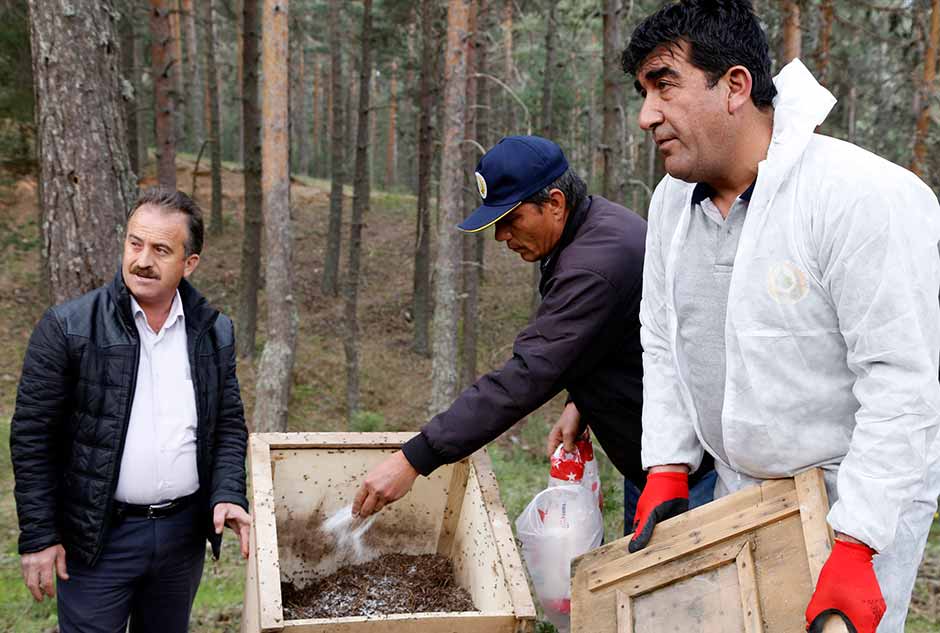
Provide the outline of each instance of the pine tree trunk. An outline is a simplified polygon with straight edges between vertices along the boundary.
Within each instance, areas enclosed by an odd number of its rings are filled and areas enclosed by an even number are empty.
[[[254,356],[257,321],[257,308],[261,263],[262,210],[260,114],[258,109],[259,97],[259,0],[243,0],[242,59],[243,68],[242,113],[245,154],[243,178],[245,195],[244,228],[241,256],[238,322],[238,347],[239,355],[250,358]]]
[[[820,83],[824,85],[828,84],[829,80],[829,74],[831,47],[831,39],[834,16],[833,0],[822,0],[820,7],[820,22],[819,37],[817,57],[817,77]]]
[[[556,27],[556,12],[557,0],[547,0],[548,10],[546,18],[545,51],[545,61],[542,85],[541,110],[541,119],[542,137],[554,140],[553,113],[553,90],[554,84],[557,79],[554,72],[555,62],[555,40],[557,36]]]
[[[212,184],[210,229],[213,235],[219,235],[223,234],[221,162],[221,129],[219,95],[219,85],[216,55],[215,0],[202,0],[203,18],[205,33],[205,54],[206,72],[209,90],[210,129],[209,133],[211,164],[211,180]]]
[[[244,22],[243,18],[244,10],[244,0],[237,0],[236,37],[237,48],[236,59],[236,70],[235,105],[237,125],[235,129],[235,161],[241,164],[245,163],[244,130],[244,123],[242,112],[244,77]]]
[[[262,120],[265,127],[262,137],[262,183],[266,249],[267,338],[257,371],[256,400],[253,419],[255,431],[286,431],[297,327],[296,306],[292,287],[290,201],[288,95],[288,0],[264,0],[262,17],[262,74],[264,78],[262,101]]]
[[[347,387],[347,422],[350,427],[360,408],[359,371],[359,332],[357,315],[362,233],[364,219],[369,209],[370,185],[369,158],[369,138],[370,96],[372,73],[371,50],[372,27],[371,0],[363,0],[363,18],[362,22],[356,152],[354,174],[354,187],[347,270],[344,288],[344,319],[345,323],[344,348],[346,359]]]
[[[132,15],[125,15],[120,27],[121,33],[122,72],[124,79],[133,87],[133,98],[125,100],[126,130],[126,136],[128,140],[128,153],[132,172],[139,180],[145,160],[141,161],[141,146],[143,142],[138,121],[138,113],[141,103],[140,65],[138,37]]]
[[[172,87],[172,91],[175,131],[178,146],[192,146],[187,140],[185,128],[183,89],[183,68],[182,31],[180,21],[180,7],[179,0],[171,0],[169,17],[171,31],[172,53],[176,67]]]
[[[370,108],[368,122],[368,139],[367,143],[370,148],[377,146],[377,116],[375,111]],[[375,151],[371,151],[367,153],[369,162],[369,166],[370,188],[372,184],[372,179],[376,173],[375,164]],[[376,92],[376,77],[370,76],[370,94]]]
[[[457,295],[461,253],[459,236],[453,227],[461,220],[462,204],[463,169],[460,143],[464,132],[466,108],[466,45],[468,37],[470,6],[469,0],[449,0],[444,90],[443,125],[443,146],[440,184],[441,217],[438,228],[438,245],[435,268],[435,301],[433,325],[432,386],[430,413],[434,414],[446,408],[456,395],[458,383],[457,360],[458,356],[457,333],[459,306]]]
[[[198,53],[198,40],[194,0],[181,0],[181,5],[183,24],[183,30],[186,43],[186,57],[187,89],[185,93],[187,100],[187,129],[191,148],[198,152],[207,136],[203,126],[203,115],[204,107],[202,102],[203,90],[201,65]]]
[[[296,45],[294,49],[295,61],[292,72],[295,82],[292,87],[296,90],[292,105],[296,110],[292,112],[292,121],[295,125],[294,134],[296,141],[296,173],[306,174],[309,162],[309,128],[308,124],[306,78],[308,73],[307,62],[307,55],[302,24],[298,21],[296,25]]]
[[[926,47],[923,76],[923,83],[920,87],[922,95],[920,102],[921,106],[916,125],[913,156],[911,170],[919,176],[924,176],[926,171],[928,148],[927,144],[929,133],[931,106],[937,97],[936,77],[938,46],[940,42],[940,0],[932,0],[931,7],[931,18],[929,36]]]
[[[121,60],[116,21],[118,15],[111,3],[89,0],[29,0],[30,36],[33,69],[44,261],[52,302],[57,304],[100,286],[113,276],[120,257],[125,215],[135,197],[136,187],[130,166],[122,99],[120,68]]]
[[[430,262],[431,258],[430,245],[430,201],[433,151],[433,126],[432,111],[434,104],[432,84],[434,71],[435,43],[433,19],[434,0],[422,0],[420,7],[422,48],[419,84],[419,104],[418,145],[417,149],[418,179],[413,287],[413,351],[423,355],[430,355],[430,344],[429,329],[431,312]]]
[[[319,175],[320,156],[321,122],[321,106],[320,101],[321,79],[321,68],[318,56],[314,56],[311,72],[312,79],[311,98],[311,136],[310,140],[311,144],[310,161],[306,166],[306,172],[314,176]]]
[[[782,40],[782,48],[781,57],[782,65],[788,63],[794,59],[799,58],[801,54],[801,39],[800,8],[798,0],[781,0],[784,22]]]
[[[357,131],[356,118],[358,111],[357,105],[358,101],[358,82],[354,81],[346,81],[346,94],[344,99],[346,120],[346,139],[347,147],[353,148],[356,144],[356,135]],[[350,51],[349,76],[352,77],[358,76],[359,61]],[[354,154],[351,156],[347,156],[347,159],[353,158]]]
[[[461,306],[462,310],[461,347],[461,374],[459,386],[466,387],[475,381],[477,374],[477,350],[479,294],[479,269],[475,261],[477,243],[482,239],[483,235],[463,233],[462,237],[462,283]],[[475,179],[470,171],[479,159],[478,148],[466,142],[463,146],[463,156],[461,172],[463,179],[464,209],[472,209],[479,205]],[[478,27],[478,9],[477,0],[471,0],[468,27],[471,35],[467,42],[466,65],[466,76],[473,77],[478,71],[478,53],[483,44]],[[478,79],[473,78],[466,80],[466,96],[465,139],[477,139],[477,115]]]
[[[151,54],[155,115],[155,133],[156,143],[157,177],[160,184],[175,189],[176,185],[175,155],[177,139],[176,134],[174,93],[179,64],[173,53],[175,47],[172,41],[172,30],[170,22],[171,0],[150,0],[150,20],[152,45]]]
[[[621,0],[604,0],[603,30],[603,137],[601,146],[603,159],[602,194],[605,198],[617,201],[622,200],[623,186],[620,139],[623,120],[619,107],[624,101],[623,78],[618,62],[622,46],[620,27]]]
[[[513,22],[514,0],[505,0],[501,17],[503,64],[502,74],[505,84],[511,87],[514,82],[513,35]],[[516,134],[516,110],[517,106],[512,97],[504,92],[502,96],[504,116],[504,130],[506,135]]]
[[[341,0],[330,0],[328,22],[331,56],[330,70],[331,98],[330,116],[332,120],[331,133],[331,153],[330,162],[331,176],[330,209],[323,274],[321,281],[321,289],[324,295],[336,296],[338,292],[339,266],[342,238],[343,186],[345,179],[345,118],[342,95],[343,87],[342,56],[342,35],[340,31],[340,22]]]
[[[397,162],[397,113],[398,109],[397,88],[397,62],[393,60],[390,68],[388,132],[386,150],[385,173],[385,185],[386,189],[390,189],[396,184]]]

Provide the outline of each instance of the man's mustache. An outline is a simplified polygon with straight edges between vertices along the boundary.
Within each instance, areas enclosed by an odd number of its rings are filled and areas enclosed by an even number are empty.
[[[150,267],[144,268],[139,267],[133,264],[130,268],[130,273],[143,278],[159,280],[159,275],[154,269]]]

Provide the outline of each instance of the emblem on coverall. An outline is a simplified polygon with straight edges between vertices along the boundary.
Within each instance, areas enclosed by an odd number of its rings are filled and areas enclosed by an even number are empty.
[[[768,292],[775,301],[780,304],[795,304],[804,298],[808,293],[808,285],[805,272],[790,262],[781,262],[770,267],[767,279]]]
[[[485,200],[487,196],[487,185],[485,180],[483,176],[479,172],[475,172],[476,181],[478,186],[478,190],[481,198]]]

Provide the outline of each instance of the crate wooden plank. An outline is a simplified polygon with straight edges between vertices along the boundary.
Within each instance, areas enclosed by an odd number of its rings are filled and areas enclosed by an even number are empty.
[[[664,541],[651,542],[646,548],[625,559],[620,559],[600,566],[588,572],[588,586],[593,591],[602,588],[626,576],[638,573],[647,568],[658,565],[710,546],[743,531],[751,530],[766,524],[776,522],[799,513],[795,494],[788,493],[782,496],[762,502],[756,506],[735,513]]]
[[[369,556],[387,553],[426,554],[440,551],[454,561],[456,583],[469,591],[479,611],[463,613],[411,614],[373,618],[341,618],[317,620],[284,620],[280,584],[286,580],[300,586],[357,561],[355,553],[322,531],[323,519],[350,503],[365,474],[415,434],[411,433],[275,433],[252,435],[250,442],[250,474],[254,539],[247,572],[242,632],[247,633],[271,633],[282,630],[306,633],[404,631],[411,633],[465,633],[488,631],[500,633],[530,633],[534,627],[535,610],[515,543],[485,454],[457,464],[444,465],[429,476],[418,478],[410,495],[381,511],[363,539]]]
[[[257,562],[256,576],[258,585],[259,607],[258,620],[262,631],[280,631],[283,623],[281,597],[277,536],[275,524],[274,495],[271,469],[267,466],[270,462],[270,453],[268,444],[261,438],[252,435],[249,440],[252,497],[253,523],[256,538],[254,554]]]
[[[721,517],[752,507],[765,498],[773,498],[795,490],[794,482],[790,479],[768,481],[760,486],[754,486],[717,500],[671,519],[656,527],[656,540],[668,539],[690,531],[699,525],[711,522]],[[609,562],[615,559],[632,555],[628,550],[629,537],[616,540],[586,553],[572,561],[572,575],[581,564],[590,564],[602,559]]]
[[[572,581],[572,632],[577,633],[644,633],[648,631],[673,630],[677,623],[690,630],[754,633],[789,633],[803,628],[803,614],[816,580],[811,571],[813,549],[827,543],[825,517],[828,508],[823,481],[818,472],[795,479],[771,481],[724,498],[664,522],[656,528],[648,548],[635,554],[625,553],[628,537],[576,559]],[[845,629],[840,619],[835,618],[829,623]]]
[[[450,479],[440,532],[438,538],[436,550],[437,554],[449,557],[452,550],[465,496],[468,483],[470,464],[466,459],[454,464]]]
[[[764,629],[757,582],[756,569],[753,554],[753,545],[752,541],[747,541],[736,558],[736,565],[738,574],[740,595],[744,618],[745,633],[763,633]]]
[[[833,544],[833,533],[826,519],[828,512],[828,504],[825,498],[825,485],[822,469],[812,469],[799,474],[795,478],[796,489],[800,506],[804,537],[811,575],[814,585],[817,581],[822,567],[827,560]]]
[[[519,619],[527,626],[526,630],[533,630],[536,612],[524,567],[509,520],[500,497],[498,481],[492,467],[491,459],[486,451],[482,449],[471,456],[471,462],[476,473],[489,522],[495,539],[500,561],[504,571],[514,611]]]
[[[286,622],[283,631],[287,633],[520,633],[515,617],[512,613],[483,615],[468,612],[464,613],[430,614],[400,614],[369,618],[359,617],[307,620],[295,620]]]
[[[276,449],[301,448],[309,448],[314,447],[326,449],[331,448],[391,448],[398,449],[404,443],[415,436],[416,432],[384,432],[380,433],[332,432],[297,432],[255,434]]]
[[[249,558],[246,565],[245,594],[241,624],[240,629],[241,633],[247,633],[260,630],[259,609],[259,601],[257,575],[256,537],[254,524],[254,515],[253,513],[250,534]]]

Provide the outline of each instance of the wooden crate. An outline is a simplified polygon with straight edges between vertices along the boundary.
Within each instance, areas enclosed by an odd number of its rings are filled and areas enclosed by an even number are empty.
[[[453,560],[457,583],[469,591],[478,612],[402,614],[383,616],[322,619],[284,620],[281,598],[281,580],[302,583],[333,572],[343,564],[318,528],[325,517],[351,503],[366,473],[411,437],[413,433],[268,433],[249,436],[249,471],[252,499],[252,527],[242,627],[242,633],[283,631],[293,633],[405,632],[422,633],[528,633],[534,629],[535,609],[508,518],[499,497],[498,486],[487,455],[482,451],[466,460],[437,469],[429,478],[419,477],[409,495],[382,510],[367,535],[369,545],[380,553],[441,554]]]
[[[832,533],[826,521],[828,503],[821,470],[813,469],[790,479],[768,481],[690,511],[658,525],[647,548],[631,555],[628,551],[629,536],[594,550],[572,561],[572,633],[694,633],[792,633],[804,630],[804,613],[820,571],[832,547]],[[833,616],[827,624],[826,632],[846,631],[841,619]]]

